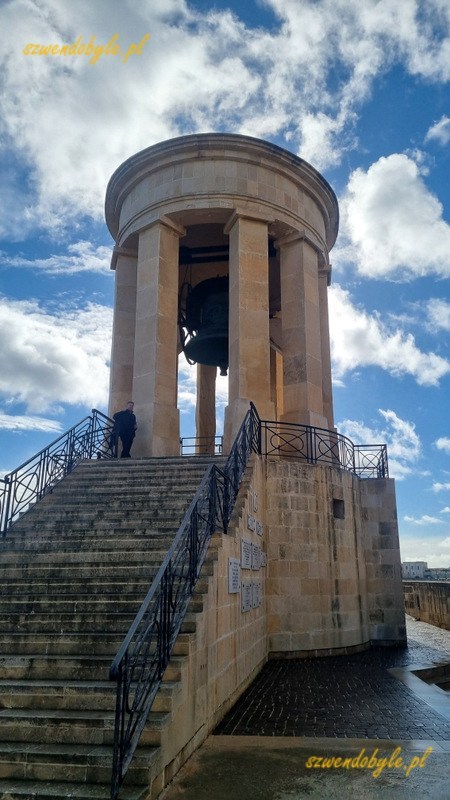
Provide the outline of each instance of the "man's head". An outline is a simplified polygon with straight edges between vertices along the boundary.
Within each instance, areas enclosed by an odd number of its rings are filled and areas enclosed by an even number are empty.
[[[127,410],[130,410],[128,411],[133,412],[134,407],[134,403],[131,401],[130,400],[127,404]]]

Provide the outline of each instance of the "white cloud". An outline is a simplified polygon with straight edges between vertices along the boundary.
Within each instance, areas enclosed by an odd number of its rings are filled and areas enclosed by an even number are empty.
[[[426,81],[447,81],[450,75],[448,24],[450,9],[443,0],[319,0],[264,0],[277,17],[278,26],[249,28],[229,9],[200,10],[180,0],[143,0],[139,3],[112,3],[107,0],[79,4],[64,0],[45,0],[39,3],[19,0],[3,3],[0,10],[4,52],[2,71],[5,91],[0,125],[4,144],[5,180],[2,204],[8,214],[10,202],[15,208],[9,220],[1,219],[4,235],[21,237],[35,225],[58,230],[80,212],[101,220],[104,190],[110,174],[127,156],[156,142],[183,133],[212,130],[229,130],[263,137],[279,136],[320,169],[339,162],[344,151],[355,146],[354,125],[360,104],[369,97],[375,80],[395,63]],[[103,56],[94,65],[85,57],[35,57],[22,54],[27,42],[71,44],[81,35],[103,45],[117,32],[122,48],[140,40],[146,31],[151,35],[141,54],[125,62],[112,56]],[[15,168],[17,154],[22,161],[20,169]],[[29,170],[24,180],[23,165]]]
[[[443,115],[441,119],[430,128],[426,134],[425,141],[436,140],[440,144],[444,146],[450,142],[450,118],[444,115]]]
[[[428,324],[433,333],[442,330],[450,332],[450,305],[447,301],[436,298],[431,298],[426,305],[426,309],[428,320]]]
[[[433,353],[425,353],[418,348],[412,335],[398,328],[390,332],[388,326],[376,315],[369,315],[365,310],[353,306],[349,292],[338,285],[330,286],[329,296],[331,349],[333,365],[333,376],[341,382],[345,374],[360,367],[377,366],[396,376],[411,375],[419,385],[438,385],[441,378],[450,371],[450,363],[442,357]]]
[[[95,248],[90,242],[81,241],[68,245],[67,254],[53,255],[47,258],[31,260],[21,256],[11,256],[0,252],[0,266],[11,268],[15,267],[32,269],[44,272],[48,274],[63,274],[67,275],[82,272],[110,272],[111,247],[101,246]]]
[[[446,507],[442,509],[440,513],[450,513],[450,507],[446,506]]]
[[[419,518],[415,518],[410,516],[404,516],[404,521],[418,526],[423,526],[440,524],[444,524],[443,520],[438,519],[438,518],[427,515],[423,515],[423,516]]]
[[[445,483],[435,482],[433,485],[433,491],[437,492],[446,491],[450,490],[450,483]]]
[[[400,532],[400,548],[402,561],[426,561],[429,567],[450,567],[450,537],[443,539],[434,533],[427,533],[425,537],[421,538],[405,535]]]
[[[33,431],[57,433],[62,431],[61,423],[55,420],[48,419],[41,417],[14,415],[10,415],[0,412],[0,429],[11,431]]]
[[[0,394],[8,402],[24,402],[29,411],[42,413],[60,403],[81,404],[89,407],[104,406],[107,400],[109,369],[108,365],[111,343],[112,309],[91,302],[79,310],[63,309],[48,313],[34,301],[9,301],[0,298],[0,337],[3,343],[0,353]]]
[[[389,472],[390,476],[400,480],[415,472],[414,465],[421,455],[421,442],[413,423],[401,419],[394,411],[379,409],[379,413],[384,419],[388,426],[379,428],[372,428],[365,424],[358,421],[346,419],[337,424],[338,431],[349,438],[356,444],[386,443],[389,461]]]
[[[437,449],[442,450],[450,454],[450,438],[446,437],[440,437],[440,438],[436,440],[435,444],[437,448]]]
[[[381,158],[366,170],[358,169],[351,174],[345,194],[341,201],[342,227],[341,232],[343,241],[335,251],[334,260],[341,264],[350,258],[356,263],[359,272],[366,277],[404,279],[432,274],[450,278],[450,225],[444,220],[442,205],[426,186],[416,163],[402,153]]]

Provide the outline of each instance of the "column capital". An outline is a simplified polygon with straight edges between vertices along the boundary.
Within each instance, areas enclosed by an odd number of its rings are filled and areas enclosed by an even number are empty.
[[[152,228],[160,225],[168,229],[175,234],[180,238],[186,235],[186,229],[165,215],[163,215],[149,223],[139,230],[139,234]]]
[[[326,264],[326,263],[322,264],[321,265],[319,261],[319,278],[325,278],[326,280],[327,287],[331,286],[332,266],[330,263]]]
[[[276,239],[274,243],[277,249],[294,244],[299,241],[306,241],[314,249],[325,258],[325,249],[323,241],[310,230],[304,229],[297,230],[294,230]]]
[[[259,212],[244,209],[236,208],[231,215],[224,227],[224,231],[225,235],[228,235],[235,224],[239,219],[244,219],[256,222],[262,222],[268,225],[273,223],[275,220],[273,216]]]
[[[115,270],[116,269],[118,258],[121,256],[133,258],[137,258],[138,253],[136,249],[131,248],[123,247],[116,245],[113,249],[112,253],[110,269]]]

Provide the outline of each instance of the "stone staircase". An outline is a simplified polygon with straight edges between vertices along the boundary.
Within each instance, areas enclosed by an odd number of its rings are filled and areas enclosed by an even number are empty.
[[[4,540],[0,540],[0,799],[15,800],[71,797],[75,800],[109,798],[115,702],[115,684],[108,680],[109,667],[172,541],[184,514],[211,459],[198,457],[103,462],[89,461],[83,462],[44,499],[14,524]],[[124,800],[136,800],[147,797],[166,717],[176,696],[184,658],[175,650],[120,796]],[[188,616],[184,627],[188,632],[193,625]],[[191,613],[196,611],[195,600],[191,605]]]

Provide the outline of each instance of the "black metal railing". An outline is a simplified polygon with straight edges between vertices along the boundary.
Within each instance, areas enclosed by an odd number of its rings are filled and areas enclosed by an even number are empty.
[[[180,455],[221,455],[223,452],[223,436],[219,435],[214,436],[186,437],[180,438]]]
[[[32,505],[49,493],[58,482],[73,470],[80,461],[87,458],[114,458],[117,454],[117,444],[111,439],[114,422],[101,412],[93,408],[91,415],[85,418],[19,467],[2,478],[0,484],[0,532],[4,537],[12,522],[16,519]]]
[[[213,464],[209,467],[184,517],[180,527],[140,609],[111,666],[110,679],[117,682],[115,730],[111,798],[116,799],[140,737],[169,660],[171,651],[180,630],[201,569],[212,532],[219,530],[226,531],[242,478],[251,452],[258,447],[259,418],[253,404],[246,416],[238,433],[223,471]]]
[[[326,464],[350,471],[360,478],[387,478],[388,474],[387,448],[385,444],[363,445],[354,445],[350,439],[334,431],[311,426],[292,423],[261,420],[261,453],[268,456],[276,455],[303,460],[311,464]]]

